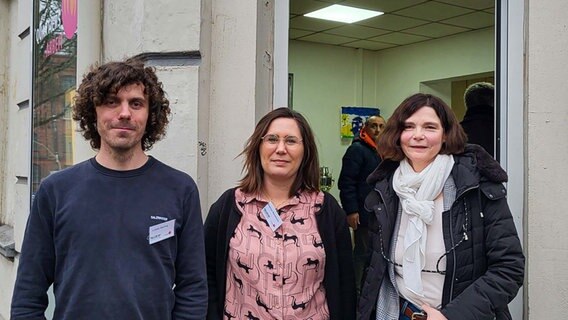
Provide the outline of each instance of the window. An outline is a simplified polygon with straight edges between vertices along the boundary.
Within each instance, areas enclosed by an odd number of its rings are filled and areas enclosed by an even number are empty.
[[[77,18],[77,0],[34,0],[33,67],[32,102],[32,170],[31,193],[35,193],[42,179],[51,173],[60,170],[73,164],[72,152],[73,148],[73,123],[71,117],[71,109],[76,88]]]

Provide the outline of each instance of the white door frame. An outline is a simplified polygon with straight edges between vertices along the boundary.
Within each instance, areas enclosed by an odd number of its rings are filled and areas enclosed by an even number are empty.
[[[508,193],[508,201],[520,238],[524,240],[523,219],[526,210],[525,185],[525,161],[526,157],[525,138],[526,127],[524,101],[524,30],[523,20],[524,14],[524,2],[520,0],[496,0],[496,24],[497,72],[498,93],[497,98],[500,106],[499,113],[496,118],[500,120],[498,126],[500,141],[498,145],[501,165],[507,171],[509,178],[507,185]],[[523,320],[524,311],[523,304],[525,293],[521,290],[509,307],[514,320]]]

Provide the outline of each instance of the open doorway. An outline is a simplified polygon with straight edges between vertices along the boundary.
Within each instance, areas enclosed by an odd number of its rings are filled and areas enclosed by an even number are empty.
[[[352,139],[341,138],[340,129],[341,106],[352,106],[378,108],[383,116],[388,118],[403,99],[414,92],[429,92],[436,85],[447,86],[441,98],[452,107],[455,103],[451,97],[463,96],[463,91],[458,93],[459,86],[452,86],[452,81],[470,80],[475,77],[495,77],[495,0],[439,0],[435,1],[415,0],[392,1],[388,0],[290,0],[289,14],[288,72],[293,75],[293,92],[291,104],[294,109],[306,115],[316,133],[322,166],[326,166],[334,179],[338,176],[341,168],[341,159]],[[383,15],[349,24],[305,17],[306,13],[332,5],[337,4],[384,12]],[[330,191],[334,196],[338,196],[337,186],[332,186]],[[463,101],[457,108],[463,115]]]
[[[524,162],[523,109],[523,26],[524,8],[522,3],[509,1],[477,0],[443,0],[439,1],[409,0],[390,1],[386,0],[288,0],[289,6],[286,15],[289,43],[287,72],[293,74],[292,99],[293,107],[307,116],[315,131],[322,165],[328,166],[335,179],[339,174],[342,155],[350,142],[340,138],[340,109],[342,105],[352,105],[378,107],[387,118],[404,97],[438,81],[462,77],[492,77],[495,84],[497,157],[509,175],[508,200],[520,237],[523,237]],[[385,26],[359,23],[341,26],[335,23],[324,22],[316,29],[302,15],[301,10],[314,10],[335,3],[373,9],[381,6],[386,13]],[[417,37],[428,35],[409,33],[422,27],[433,31],[440,23],[445,30],[453,29],[449,25],[461,19],[470,24],[470,30],[416,42]],[[523,291],[519,293],[510,306],[513,319],[523,319]],[[454,10],[418,10],[425,7],[441,8],[448,5],[472,11],[448,18],[435,18]],[[390,38],[397,32],[404,34],[396,43]],[[429,17],[409,16],[421,13],[432,13]],[[338,192],[335,186],[329,191],[337,198]],[[412,26],[413,20],[421,20],[422,24]],[[387,27],[391,22],[397,30],[391,30]],[[374,29],[386,29],[385,33]],[[340,42],[351,37],[349,42]],[[402,23],[397,27],[395,20]],[[486,23],[479,28],[474,26]]]

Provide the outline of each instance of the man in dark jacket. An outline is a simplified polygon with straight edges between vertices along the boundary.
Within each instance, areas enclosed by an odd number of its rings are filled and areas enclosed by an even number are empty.
[[[338,182],[338,187],[340,191],[340,198],[343,208],[347,215],[348,224],[354,231],[355,235],[354,258],[355,278],[358,292],[360,288],[360,283],[365,265],[368,255],[368,234],[367,230],[369,213],[364,210],[364,201],[371,188],[366,180],[370,173],[377,167],[380,162],[380,158],[376,150],[376,140],[380,132],[385,125],[385,120],[381,116],[377,115],[368,118],[359,134],[348,148],[342,160],[342,167]]]
[[[466,90],[464,96],[465,105],[467,109],[461,124],[468,137],[468,143],[477,144],[481,146],[492,156],[494,156],[495,135],[494,122],[494,87],[491,83],[481,82],[470,85]]]

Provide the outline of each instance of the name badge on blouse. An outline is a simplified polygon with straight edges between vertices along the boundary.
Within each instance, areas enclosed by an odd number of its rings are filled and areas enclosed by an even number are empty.
[[[175,219],[174,219],[149,227],[149,244],[151,245],[155,243],[169,238],[175,235],[174,229],[175,225]]]
[[[282,220],[279,215],[277,210],[273,204],[272,202],[268,202],[268,204],[262,209],[262,213],[268,223],[270,228],[274,231],[278,229],[282,224]]]

